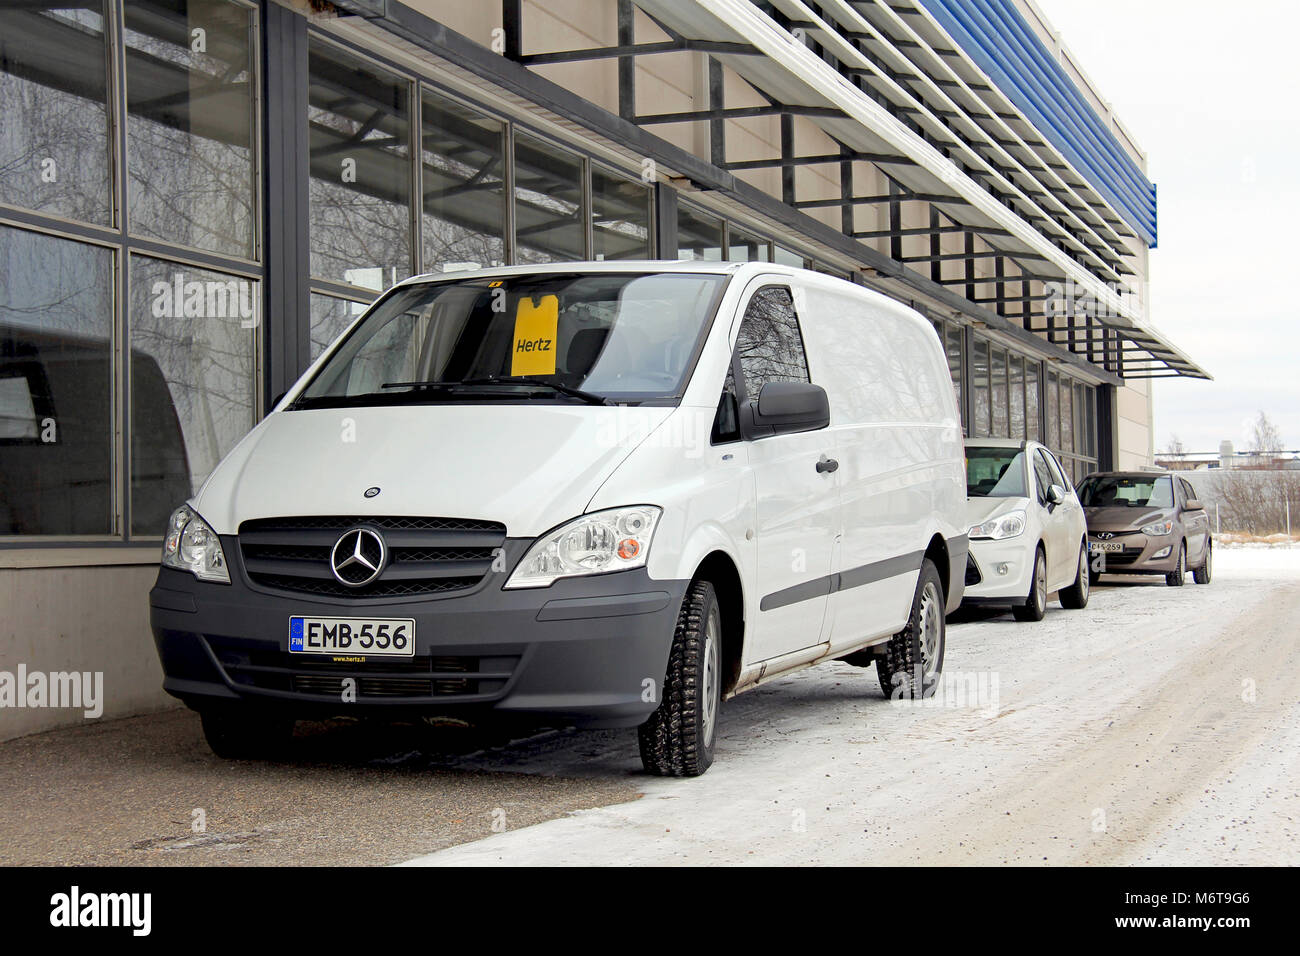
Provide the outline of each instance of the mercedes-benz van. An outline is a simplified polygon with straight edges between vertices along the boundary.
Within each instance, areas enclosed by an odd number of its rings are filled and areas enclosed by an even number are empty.
[[[887,696],[921,696],[934,686],[944,657],[944,615],[960,603],[967,548],[962,434],[946,362],[934,330],[917,312],[847,281],[769,264],[620,262],[518,267],[407,280],[387,292],[343,334],[171,518],[150,611],[168,691],[199,711],[211,749],[229,757],[262,752],[291,733],[294,719],[313,715],[512,714],[554,723],[638,728],[643,763],[653,774],[698,775],[712,763],[721,701],[775,677],[829,658],[876,666]]]

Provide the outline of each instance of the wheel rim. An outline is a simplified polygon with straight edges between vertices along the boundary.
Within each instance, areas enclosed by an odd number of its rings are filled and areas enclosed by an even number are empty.
[[[706,743],[712,743],[716,722],[718,705],[720,673],[720,645],[719,636],[720,624],[716,607],[710,611],[705,630],[702,723],[703,734]]]
[[[1035,568],[1034,590],[1036,606],[1040,610],[1045,609],[1046,601],[1045,562],[1040,551],[1036,559]]]
[[[1089,571],[1086,551],[1081,550],[1080,554],[1079,569],[1079,574],[1078,578],[1081,596],[1086,600],[1088,596],[1090,587]]]
[[[940,646],[942,638],[943,615],[938,590],[933,582],[927,582],[922,592],[918,622],[920,651],[922,656],[923,674],[927,683],[934,677],[938,670]]]

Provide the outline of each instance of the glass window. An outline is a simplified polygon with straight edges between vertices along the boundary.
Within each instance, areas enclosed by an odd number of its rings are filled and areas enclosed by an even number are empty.
[[[162,535],[170,511],[200,486],[218,462],[254,424],[256,379],[255,344],[258,322],[259,285],[256,281],[159,259],[133,256],[130,263],[131,427],[131,529],[136,534]]]
[[[113,252],[102,248],[0,225],[0,399],[0,535],[88,535],[113,533],[112,459],[113,409]]]
[[[972,363],[974,410],[975,419],[969,430],[972,436],[986,436],[990,434],[991,421],[990,416],[989,365],[989,346],[987,341],[976,338]]]
[[[349,336],[309,383],[296,407],[321,407],[449,402],[515,401],[519,402],[638,401],[679,397],[702,337],[712,317],[725,276],[671,273],[543,274],[493,279],[481,278],[416,284],[402,288],[381,302]]]
[[[802,255],[778,245],[773,245],[773,261],[780,264],[796,268],[804,268],[807,264],[805,259]]]
[[[427,90],[422,93],[421,125],[422,161],[422,220],[423,272],[436,272],[493,267],[505,263],[504,240],[505,207],[504,168],[504,125],[452,100]]]
[[[765,262],[770,261],[770,242],[740,227],[729,224],[728,231],[728,260],[733,261],[760,261]]]
[[[1010,438],[1026,438],[1025,407],[1025,389],[1024,362],[1021,356],[1013,354],[1009,356],[1009,396]]]
[[[1078,490],[1081,503],[1086,507],[1173,508],[1173,491],[1169,476],[1123,475],[1094,475],[1083,481]]]
[[[1026,482],[1026,456],[1019,448],[1007,448],[966,446],[968,497],[1027,497]]]
[[[312,293],[310,300],[310,330],[311,360],[318,358],[331,343],[369,306],[365,303]]]
[[[963,425],[966,425],[966,412],[962,396],[962,359],[963,337],[962,328],[955,326],[948,326],[946,330],[945,347],[949,371],[955,392],[956,402]]]
[[[110,176],[109,113],[107,102],[107,48],[104,36],[104,9],[102,0],[86,0],[76,4],[6,4],[0,11],[0,163],[0,201],[72,219],[108,224],[112,213]]]
[[[1060,422],[1058,392],[1058,378],[1055,372],[1049,372],[1047,376],[1046,399],[1047,439],[1046,444],[1053,449],[1060,446]]]
[[[1026,359],[1025,370],[1026,438],[1030,440],[1041,441],[1040,428],[1041,413],[1040,404],[1040,364]]]
[[[131,232],[224,254],[253,258],[255,213],[254,126],[256,87],[252,45],[254,10],[228,0],[135,0],[126,4],[124,26],[128,122],[129,224]]]
[[[412,166],[410,157],[409,82],[322,43],[312,43],[309,56],[310,236],[310,268],[312,276],[379,291],[410,275],[412,251],[410,205]]]
[[[514,202],[516,247],[515,262],[525,264],[586,259],[583,202],[583,162],[580,157],[518,130],[514,138],[515,172]]]
[[[1041,503],[1047,503],[1047,492],[1054,480],[1053,474],[1041,447],[1034,453],[1033,460],[1037,499]]]
[[[650,225],[652,191],[646,184],[612,173],[593,165],[591,173],[592,183],[593,256],[597,260],[647,259],[652,258]]]
[[[1060,442],[1056,449],[1065,454],[1070,454],[1076,452],[1074,433],[1073,383],[1069,379],[1061,378],[1060,383],[1060,421],[1061,433]]]
[[[991,354],[992,410],[992,434],[999,437],[1008,437],[1008,425],[1009,402],[1007,383],[1007,359],[1006,352],[1000,349],[993,349]]]
[[[757,398],[763,385],[771,381],[794,382],[810,381],[802,338],[790,291],[784,287],[773,286],[761,289],[752,296],[746,310],[739,333],[736,349],[738,355],[747,399]]]
[[[717,261],[722,259],[722,220],[699,211],[685,204],[678,204],[678,251],[677,258],[681,260],[700,260]]]

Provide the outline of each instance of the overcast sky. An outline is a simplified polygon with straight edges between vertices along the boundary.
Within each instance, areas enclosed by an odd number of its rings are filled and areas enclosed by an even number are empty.
[[[1214,450],[1225,437],[1242,447],[1258,409],[1268,412],[1288,449],[1300,448],[1300,307],[1294,289],[1300,276],[1300,122],[1297,118],[1300,54],[1294,43],[1300,23],[1300,5],[1276,0],[1242,0],[1229,4],[1199,0],[1036,0],[1042,10],[1148,156],[1150,177],[1158,188],[1158,247],[1151,251],[1151,321],[1216,379],[1210,383],[1175,378],[1155,382],[1155,442],[1160,451],[1176,433],[1191,451]]]

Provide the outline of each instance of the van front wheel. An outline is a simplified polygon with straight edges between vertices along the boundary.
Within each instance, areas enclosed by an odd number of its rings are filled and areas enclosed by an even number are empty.
[[[916,699],[932,696],[941,671],[946,640],[945,605],[942,583],[935,565],[927,558],[923,560],[909,620],[903,630],[891,638],[885,646],[884,656],[877,658],[876,666],[881,687],[886,697],[892,699]]]
[[[722,634],[721,613],[713,585],[707,581],[696,581],[687,590],[675,629],[659,705],[649,719],[638,728],[640,754],[645,771],[660,776],[700,776],[707,770],[713,761],[722,684],[721,647]]]

